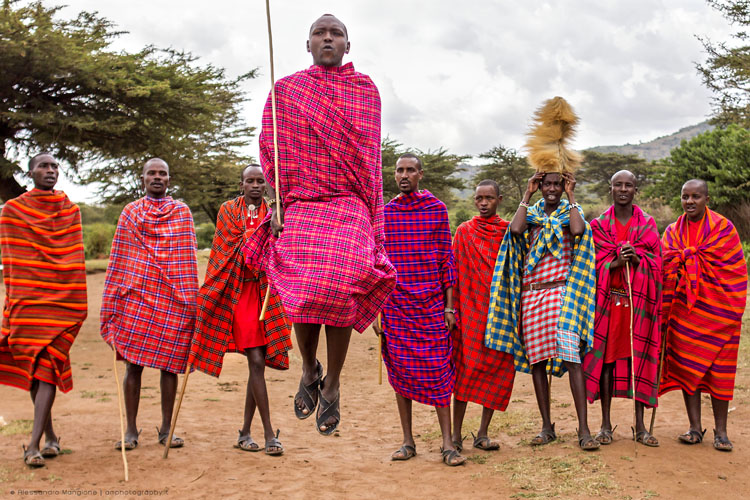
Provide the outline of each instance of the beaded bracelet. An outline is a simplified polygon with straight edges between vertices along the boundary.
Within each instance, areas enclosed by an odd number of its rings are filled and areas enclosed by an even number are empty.
[[[527,203],[523,201],[522,200],[519,204],[519,207],[530,208],[530,205]]]

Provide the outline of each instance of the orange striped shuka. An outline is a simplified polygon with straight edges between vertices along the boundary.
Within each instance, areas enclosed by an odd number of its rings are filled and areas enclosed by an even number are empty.
[[[745,309],[747,286],[747,270],[738,233],[730,221],[707,208],[703,220],[694,224],[689,222],[684,214],[665,231],[663,238],[664,251],[663,328],[666,332],[667,349],[659,394],[682,388],[690,394],[706,391],[719,400],[731,400],[733,396],[742,315]]]
[[[0,215],[0,248],[2,253],[3,277],[6,292],[0,336],[0,383],[29,390],[34,379],[56,385],[63,393],[72,390],[72,377],[69,352],[87,314],[86,281],[80,210],[62,191],[46,191],[34,189],[6,203]]]

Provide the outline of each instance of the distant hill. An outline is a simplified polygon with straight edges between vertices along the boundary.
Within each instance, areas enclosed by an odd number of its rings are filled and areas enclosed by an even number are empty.
[[[688,140],[700,134],[713,129],[714,125],[709,125],[707,120],[698,124],[682,128],[673,134],[657,138],[648,142],[637,144],[627,144],[619,146],[596,146],[588,150],[604,153],[635,154],[649,161],[657,160],[669,156],[671,150],[679,145],[684,138]]]

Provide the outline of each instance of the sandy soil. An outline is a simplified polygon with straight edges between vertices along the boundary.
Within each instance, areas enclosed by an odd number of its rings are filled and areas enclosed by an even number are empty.
[[[662,398],[654,429],[663,446],[653,449],[638,446],[636,455],[631,437],[632,407],[628,400],[614,401],[615,443],[594,453],[579,452],[575,441],[576,421],[567,379],[553,381],[553,415],[561,440],[538,450],[526,444],[540,425],[529,375],[518,375],[509,411],[495,416],[490,431],[503,445],[498,453],[472,449],[470,432],[477,427],[481,408],[470,404],[464,429],[469,460],[465,467],[449,468],[440,463],[438,426],[433,409],[415,404],[414,426],[419,456],[407,462],[390,462],[390,453],[400,445],[400,429],[394,397],[386,377],[378,386],[377,339],[370,331],[354,336],[343,375],[342,422],[337,436],[325,437],[315,432],[313,419],[299,421],[294,417],[292,404],[300,374],[300,357],[293,351],[290,371],[267,371],[273,422],[287,451],[281,458],[232,449],[241,423],[247,372],[245,358],[228,354],[220,380],[196,372],[190,377],[176,432],[186,440],[185,448],[172,450],[165,461],[154,430],[161,420],[157,371],[145,370],[139,421],[143,431],[139,448],[129,453],[130,481],[125,483],[120,453],[112,450],[120,431],[111,352],[98,335],[98,320],[104,273],[88,275],[90,314],[73,348],[74,390],[58,396],[54,408],[54,424],[66,453],[33,471],[22,463],[21,445],[28,440],[28,421],[34,417],[28,393],[0,385],[0,416],[8,424],[0,429],[0,497],[9,498],[40,493],[47,497],[91,496],[120,497],[156,496],[175,498],[249,498],[261,492],[279,498],[372,498],[391,497],[526,498],[537,497],[637,499],[644,498],[741,498],[750,496],[750,408],[748,404],[750,348],[743,342],[736,392],[730,415],[729,431],[735,445],[733,453],[718,453],[710,447],[712,422],[709,402],[703,401],[707,442],[691,447],[679,444],[675,437],[688,428],[681,395],[675,391]],[[598,429],[601,414],[598,405],[589,406],[591,429]],[[262,443],[262,429],[259,419],[253,424],[253,436]]]

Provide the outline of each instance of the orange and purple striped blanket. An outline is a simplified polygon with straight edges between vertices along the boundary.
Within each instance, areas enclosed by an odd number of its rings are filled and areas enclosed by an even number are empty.
[[[0,215],[0,247],[2,252],[3,276],[6,292],[0,336],[0,383],[30,390],[33,378],[53,384],[65,393],[73,389],[69,351],[87,314],[86,281],[80,210],[63,192],[34,189],[6,203]]]
[[[706,392],[721,400],[731,400],[733,396],[742,315],[745,309],[747,286],[747,270],[738,234],[731,221],[707,208],[706,213],[697,230],[694,245],[690,242],[687,217],[683,215],[665,231],[663,238],[664,251],[663,326],[666,332],[667,350],[659,394],[682,388],[689,393]]]

